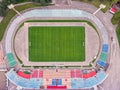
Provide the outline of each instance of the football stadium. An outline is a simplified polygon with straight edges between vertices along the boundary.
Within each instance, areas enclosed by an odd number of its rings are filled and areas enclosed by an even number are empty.
[[[0,69],[5,73],[0,74],[2,78],[5,78],[5,83],[1,84],[0,90],[113,90],[106,87],[108,86],[103,84],[109,82],[110,74],[112,67],[111,65],[112,63],[111,59],[113,59],[117,53],[116,49],[117,45],[113,39],[115,33],[110,32],[107,25],[110,24],[106,21],[102,20],[99,15],[104,15],[104,13],[100,11],[96,8],[93,9],[88,8],[89,9],[82,8],[85,4],[81,4],[76,1],[66,0],[62,0],[68,2],[62,2],[53,0],[51,5],[45,6],[41,6],[24,10],[19,12],[12,5],[8,8],[14,9],[17,14],[12,17],[9,23],[6,28],[3,38],[0,44]],[[118,88],[114,90],[119,90]],[[91,8],[93,7],[90,5]],[[6,88],[1,88],[4,87]]]

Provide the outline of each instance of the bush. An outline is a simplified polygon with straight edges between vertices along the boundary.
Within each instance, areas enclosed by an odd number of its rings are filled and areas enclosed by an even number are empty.
[[[118,25],[116,29],[116,32],[119,44],[120,46],[120,11],[116,13],[113,17],[111,21],[113,22],[111,23],[115,25],[116,23]]]
[[[9,10],[6,14],[6,15],[3,19],[0,24],[0,42],[2,40],[4,33],[7,27],[7,26],[12,18],[16,15],[16,12],[12,11],[14,10]],[[15,7],[19,12],[29,8],[37,7],[41,6],[37,4],[26,4],[24,5]]]
[[[113,22],[111,23],[115,25],[116,24],[120,24],[120,11],[116,13],[113,17],[111,21]]]
[[[117,27],[116,31],[119,44],[120,46],[120,23]]]
[[[8,5],[7,0],[2,0],[0,3],[0,16],[4,16],[6,14],[7,6]]]

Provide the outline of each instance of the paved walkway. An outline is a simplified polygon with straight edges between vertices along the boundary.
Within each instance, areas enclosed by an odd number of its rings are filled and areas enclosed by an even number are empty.
[[[0,71],[0,90],[7,90],[6,87],[6,79],[5,72],[4,71]]]
[[[112,25],[110,21],[111,17],[111,14],[108,12],[106,12],[103,18],[101,17],[100,17],[103,21],[103,22],[105,25],[108,31],[110,37],[113,37],[113,41],[110,41],[111,45],[110,49],[111,47],[110,60],[110,65],[108,70],[109,76],[102,85],[105,90],[120,90],[120,50],[116,34],[115,30],[115,26]]]

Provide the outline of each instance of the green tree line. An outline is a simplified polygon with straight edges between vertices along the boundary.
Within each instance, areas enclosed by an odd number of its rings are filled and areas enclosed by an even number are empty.
[[[24,2],[30,2],[41,3],[41,5],[49,5],[47,4],[51,2],[51,0],[0,0],[0,16],[5,16],[6,13],[8,9],[7,6],[8,5],[12,3],[12,4],[16,4]]]
[[[112,20],[111,20],[114,25],[117,25],[116,32],[118,38],[119,46],[120,44],[120,11],[118,12],[113,16]]]

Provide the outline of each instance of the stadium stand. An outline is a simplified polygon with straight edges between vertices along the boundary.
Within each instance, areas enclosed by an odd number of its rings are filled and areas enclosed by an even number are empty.
[[[100,56],[100,61],[106,62],[107,58],[107,53],[103,53],[103,51]]]
[[[107,76],[107,75],[104,71],[100,71],[96,74],[97,75],[86,79],[82,78],[72,78],[71,81],[71,85],[72,89],[83,89],[92,88],[92,87],[100,84],[104,81]]]
[[[32,71],[31,78],[42,78],[43,76],[43,71],[38,69],[36,69]]]
[[[25,78],[29,79],[32,78],[42,78],[43,76],[43,71],[38,69],[34,69],[36,70],[33,70],[31,74],[27,74],[22,71],[18,71],[17,74],[22,77]]]
[[[71,78],[76,78],[74,77],[78,78],[82,77],[82,72],[80,70],[76,69],[72,70],[71,71]]]
[[[106,63],[99,60],[97,62],[98,66],[99,64],[103,69],[106,65]]]
[[[78,78],[75,77],[71,78],[71,89],[83,89],[92,88],[93,86],[101,84],[105,79],[107,76],[107,74],[102,70],[100,71],[97,72],[97,73],[94,71],[92,71],[86,74],[83,74],[84,77]],[[18,71],[17,74],[12,68],[10,71],[6,73],[6,77],[13,83],[16,85],[26,89],[38,89],[42,86],[43,82],[43,79],[41,78],[30,78],[31,75],[27,76],[22,71]],[[56,89],[61,88],[61,89],[63,88],[64,89],[68,87],[66,85],[62,85],[62,78],[58,78],[60,79],[52,79],[51,85],[50,83],[48,86],[48,83],[46,88],[51,89]],[[87,76],[84,76],[85,75]]]
[[[31,73],[31,78],[38,78],[38,70],[33,70],[32,75]]]
[[[105,68],[107,63],[106,60],[107,62],[108,51],[108,47],[109,49],[108,44],[103,44],[102,46],[102,50],[99,60],[98,59],[97,64],[101,66],[103,68]]]
[[[71,78],[70,71],[71,70],[63,69],[59,69],[57,73],[56,70],[57,69],[47,69],[45,70],[44,71],[44,76],[43,77],[47,79],[60,78],[67,78],[65,79],[70,78]]]
[[[42,83],[43,79],[41,78],[36,78],[38,79],[34,78],[27,79],[17,75],[17,74],[12,68],[10,71],[6,73],[6,77],[14,84],[17,86],[19,86],[25,89],[39,89],[40,87],[41,85],[42,87]]]
[[[66,90],[67,88],[67,86],[47,86],[47,90],[55,90],[53,89],[58,90]]]
[[[90,71],[89,73],[85,73],[85,74],[80,71],[82,70],[75,69],[73,70],[71,70],[71,78],[87,78],[92,77],[96,75],[96,72],[94,71]]]
[[[52,79],[52,85],[47,85],[47,90],[52,89],[50,90],[55,89],[56,90],[57,89],[62,90],[60,89],[64,90],[62,89],[66,90],[67,86],[66,85],[62,85],[62,79]]]
[[[50,86],[62,86],[62,79],[52,79],[52,85]]]
[[[43,76],[43,71],[41,70],[39,70],[39,78],[42,78]]]
[[[87,78],[92,77],[96,75],[96,72],[94,71],[92,71],[86,74],[83,74],[83,78]]]
[[[62,85],[62,79],[57,79],[57,85],[60,86]]]
[[[18,71],[17,74],[18,75],[24,78],[30,79],[30,74],[27,74],[21,71]]]
[[[102,48],[102,52],[106,52],[107,54],[108,50],[108,44],[103,44]]]
[[[7,53],[7,60],[10,67],[14,67],[17,63],[12,53]]]
[[[57,84],[56,79],[52,79],[52,86],[56,86]]]
[[[10,42],[12,42],[12,36],[14,32],[17,29],[15,29],[21,21],[25,19],[26,18],[37,17],[35,18],[44,17],[80,17],[89,19],[95,23],[98,27],[98,29],[101,34],[102,40],[103,38],[103,43],[105,43],[102,47],[102,52],[100,57],[97,63],[99,65],[102,67],[104,67],[106,66],[106,62],[107,58],[106,59],[108,52],[108,38],[107,31],[102,23],[98,18],[87,12],[80,10],[64,10],[66,9],[62,10],[61,9],[57,10],[43,10],[35,9],[24,13],[23,14],[24,17],[18,16],[11,22],[8,28],[5,40],[5,52],[7,52],[7,55],[8,63],[10,67],[14,67],[16,64],[16,62],[12,54],[13,53],[8,53],[12,51],[11,45],[12,46]],[[72,75],[71,73],[72,80],[71,78],[71,85],[72,89],[89,88],[90,88],[96,85],[100,84],[104,81],[107,76],[107,75],[104,71],[100,71],[94,76],[88,78],[82,78],[81,74],[80,72],[72,71],[71,70]],[[18,86],[25,88],[31,89],[35,89],[39,88],[42,84],[42,78],[37,78],[39,79],[33,78],[28,79],[17,75],[15,71],[11,70],[6,73],[6,77],[13,83]],[[51,71],[46,73],[44,77],[51,78],[55,77],[53,78],[59,77],[58,75],[57,77],[57,73],[53,72],[53,70],[51,70]],[[66,71],[60,75],[61,78],[62,75],[62,78],[69,78],[68,72],[65,74]],[[61,88],[58,86],[47,86],[47,88],[54,88],[56,89],[57,87]],[[38,77],[38,73],[37,71],[34,75],[33,73],[33,77]],[[61,73],[61,71],[58,72]],[[54,13],[51,13],[52,12]]]

